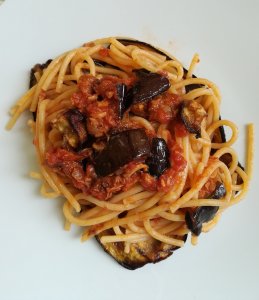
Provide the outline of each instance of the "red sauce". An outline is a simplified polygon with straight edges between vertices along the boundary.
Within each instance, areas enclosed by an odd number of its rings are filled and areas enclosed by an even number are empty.
[[[97,79],[91,75],[84,75],[82,76],[81,76],[78,82],[78,87],[81,92],[85,97],[87,100],[91,100],[93,98],[90,96],[95,96],[95,94],[94,90],[96,85],[97,85],[98,81],[98,79]],[[96,98],[94,97],[93,97],[94,99]]]
[[[116,85],[122,81],[118,78],[114,76],[105,76],[105,77],[101,79],[95,87],[95,92],[100,96],[104,98],[108,98],[109,99],[113,97],[116,97]]]
[[[171,165],[173,165],[175,170],[178,171],[183,171],[185,168],[187,164],[183,154],[183,150],[176,142],[171,139],[169,139],[169,143],[168,141],[170,152],[170,161]]]
[[[183,149],[174,141],[170,138],[169,139],[168,143],[170,154],[170,161],[171,167],[166,170],[165,171],[159,178],[158,186],[158,190],[161,191],[165,192],[169,192],[174,185],[181,179],[183,171],[184,171],[187,165],[187,163],[184,157],[183,153]]]
[[[181,138],[187,136],[189,134],[185,126],[182,122],[179,122],[174,125],[174,130],[176,137],[180,137]]]
[[[102,101],[96,101],[89,104],[86,109],[87,119],[87,128],[88,132],[96,137],[100,137],[107,133],[109,130],[117,125],[119,119],[116,113],[117,105],[114,101],[104,100]]]
[[[208,181],[205,184],[201,189],[199,195],[199,197],[204,198],[208,197],[215,189],[216,188],[216,184],[219,179],[220,178],[218,178],[212,174]],[[208,167],[212,164],[220,160],[216,157],[211,156],[208,161],[207,166]],[[204,177],[201,175],[199,175],[197,179],[198,180],[202,179]]]
[[[216,188],[217,180],[217,178],[209,178],[207,182],[205,184],[201,189],[199,192],[199,198],[205,198],[209,197]]]
[[[138,182],[138,173],[137,175],[136,173],[129,177],[125,177],[120,175],[113,175],[95,179],[92,184],[87,191],[89,193],[93,196],[99,199],[105,200],[108,199],[114,194],[121,191],[126,191],[131,187],[137,182]]]
[[[54,148],[56,149],[50,149],[50,150],[46,152],[45,157],[50,167],[58,167],[64,162],[69,162],[82,160],[84,157],[79,154],[75,153],[74,152],[59,148]]]
[[[118,105],[116,97],[116,85],[123,81],[117,77],[113,76],[106,76],[100,80],[90,75],[83,75],[79,80],[78,86],[79,88],[79,92],[74,93],[71,99],[73,105],[77,107],[80,111],[86,115],[87,123],[87,128],[88,132],[96,137],[104,136],[109,130],[117,125],[119,119],[117,113],[118,109]]]
[[[169,136],[169,140],[168,144],[170,153],[170,161],[171,167],[164,171],[164,173],[158,178],[156,178],[147,173],[141,173],[139,182],[146,190],[153,191],[169,192],[173,186],[179,182],[182,176],[182,174],[186,167],[187,163],[183,155],[183,151],[181,147],[174,141]]]
[[[85,187],[85,180],[84,182],[85,174],[83,168],[80,162],[84,157],[80,155],[64,149],[58,148],[54,149],[50,149],[48,152],[47,151],[45,156],[46,162],[47,165],[52,168],[58,173],[67,177],[70,178],[74,186],[79,189],[83,190]]]
[[[87,105],[87,100],[86,98],[80,90],[79,92],[77,92],[73,93],[72,98],[71,96],[71,101],[74,106],[78,108],[81,112],[84,112],[85,108]]]
[[[152,176],[148,173],[142,173],[141,172],[139,181],[140,183],[146,190],[151,191],[157,191],[157,186],[158,182],[157,178],[156,178]]]
[[[89,155],[84,152],[83,151],[84,155],[77,154],[60,148],[56,148],[48,151],[45,156],[46,162],[47,165],[58,173],[70,179],[75,187],[80,190],[97,198],[103,200],[109,199],[113,194],[122,191],[126,191],[136,183],[139,178],[139,174],[135,173],[129,176],[126,172],[120,175],[112,175],[99,178],[96,175],[93,164],[88,164],[85,172],[81,163],[82,159]],[[128,169],[132,169],[132,164]]]
[[[139,170],[134,172],[138,164],[145,164],[145,158],[141,161],[134,161],[126,165],[114,173],[108,176],[98,178],[95,172],[93,162],[91,161],[93,149],[89,147],[77,152],[73,150],[65,144],[62,148],[49,149],[45,155],[46,164],[56,172],[70,180],[74,187],[86,193],[103,200],[109,199],[113,195],[119,192],[127,190],[138,182],[147,190],[168,192],[181,178],[183,171],[187,164],[184,158],[182,148],[178,146],[169,134],[168,146],[170,154],[170,167],[158,178],[152,176],[145,170]],[[84,115],[86,124],[87,133],[102,143],[106,143],[107,139],[111,133],[128,129],[139,128],[140,125],[132,122],[128,119],[120,120],[118,113],[117,84],[125,83],[129,89],[133,85],[136,79],[134,75],[126,79],[122,79],[114,76],[105,76],[100,80],[90,75],[84,75],[79,79],[78,86],[78,91],[73,94],[71,98],[72,105]],[[161,95],[148,102],[146,106],[147,119],[151,121],[155,121],[161,124],[167,124],[176,122],[180,100],[178,96],[166,92]],[[188,134],[183,124],[177,122],[173,129],[177,137],[182,137]],[[108,49],[104,48],[99,51],[99,55],[106,56],[109,54]],[[145,131],[151,141],[154,136],[154,132]],[[85,170],[82,162],[86,157],[88,161]]]
[[[99,51],[99,53],[102,57],[106,57],[109,56],[109,49],[105,48],[101,48]]]
[[[178,111],[178,107],[180,102],[180,100],[179,96],[172,94],[168,92],[165,92],[165,93],[150,101],[148,104],[149,120],[154,121],[156,121],[162,124],[166,124],[170,122],[171,120],[175,118]]]

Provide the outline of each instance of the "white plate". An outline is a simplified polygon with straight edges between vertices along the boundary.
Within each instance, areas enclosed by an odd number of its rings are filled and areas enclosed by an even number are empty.
[[[223,97],[221,115],[237,123],[240,129],[240,138],[236,146],[242,164],[245,144],[244,125],[253,121],[258,129],[259,122],[259,83],[258,79],[259,61],[258,57],[259,45],[259,1],[152,1],[121,1],[60,1],[7,0],[0,7],[0,103],[1,157],[0,180],[1,184],[0,233],[0,299],[6,300],[21,299],[31,300],[40,299],[114,299],[200,299],[259,299],[259,241],[258,237],[259,219],[258,179],[258,160],[256,156],[253,181],[248,195],[242,203],[226,211],[216,228],[209,233],[202,235],[197,246],[193,247],[187,242],[184,248],[175,252],[172,257],[155,265],[148,265],[136,271],[129,271],[121,267],[99,248],[94,240],[81,244],[77,230],[68,233],[63,231],[62,202],[42,199],[38,194],[39,184],[27,177],[28,171],[36,167],[31,137],[27,131],[25,115],[18,122],[13,131],[7,133],[3,128],[8,119],[7,110],[28,87],[28,71],[32,65],[50,58],[90,40],[111,35],[135,37],[167,49],[187,65],[195,51],[200,53],[201,63],[196,72],[200,76],[213,80],[220,87]]]

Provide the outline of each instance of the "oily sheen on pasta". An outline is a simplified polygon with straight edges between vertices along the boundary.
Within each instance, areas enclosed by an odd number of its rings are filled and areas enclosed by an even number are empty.
[[[11,110],[12,117],[6,128],[11,129],[22,112],[29,109],[34,115],[28,122],[32,132],[40,171],[30,173],[31,177],[39,179],[42,183],[40,191],[43,196],[50,198],[63,197],[64,203],[65,229],[69,230],[71,224],[82,227],[82,242],[95,236],[102,248],[127,269],[135,269],[151,262],[157,262],[168,257],[177,249],[183,246],[189,233],[193,244],[197,243],[198,236],[215,226],[226,208],[239,202],[246,195],[251,174],[251,164],[253,153],[253,124],[248,125],[247,162],[245,170],[239,163],[237,154],[232,147],[238,136],[237,126],[229,120],[220,117],[221,96],[218,87],[208,79],[194,77],[193,71],[200,58],[197,54],[193,57],[189,69],[185,69],[176,58],[144,42],[122,38],[105,38],[86,43],[81,47],[71,50],[43,64],[37,64],[31,69],[30,88]],[[231,133],[226,141],[224,127],[229,127]]]

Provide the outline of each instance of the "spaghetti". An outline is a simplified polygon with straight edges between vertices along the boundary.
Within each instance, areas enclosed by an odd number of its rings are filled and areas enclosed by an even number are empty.
[[[37,65],[32,69],[31,86],[11,110],[12,117],[6,127],[10,130],[24,111],[29,109],[36,117],[29,122],[41,172],[30,172],[31,177],[42,181],[41,194],[49,198],[63,197],[65,201],[63,210],[66,221],[65,227],[68,231],[71,224],[83,227],[82,241],[96,236],[103,248],[125,267],[134,269],[148,262],[156,262],[169,256],[173,250],[183,246],[189,232],[192,236],[192,243],[196,245],[199,233],[208,231],[216,225],[223,211],[243,198],[247,192],[252,173],[253,147],[253,124],[248,124],[247,158],[245,171],[239,164],[236,152],[231,148],[238,136],[238,129],[232,121],[220,119],[220,93],[216,85],[209,80],[195,77],[193,71],[200,58],[196,53],[187,72],[176,59],[145,43],[125,39],[105,38],[85,44],[81,47],[65,53],[43,65]],[[226,142],[223,125],[231,129],[231,136]]]

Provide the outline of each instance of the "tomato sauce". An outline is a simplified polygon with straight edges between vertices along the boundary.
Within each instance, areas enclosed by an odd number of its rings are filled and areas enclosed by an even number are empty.
[[[101,48],[99,51],[99,53],[102,57],[106,57],[109,56],[109,49],[105,48]]]
[[[169,137],[168,146],[169,144],[170,154],[170,161],[171,167],[169,168],[160,176],[158,184],[158,190],[161,191],[165,192],[169,192],[174,185],[181,179],[183,172],[187,166],[187,162],[184,157],[182,148],[170,138]]]
[[[85,126],[87,133],[87,139],[85,144],[76,149],[70,148],[73,146],[65,144],[65,138],[63,147],[50,149],[46,153],[45,157],[46,165],[59,174],[69,179],[75,188],[102,200],[108,199],[118,192],[125,191],[138,182],[147,190],[167,192],[179,181],[187,164],[183,155],[183,150],[172,138],[170,134],[168,141],[170,167],[164,171],[160,177],[151,176],[148,172],[148,165],[144,169],[138,165],[145,164],[145,158],[139,160],[135,160],[125,165],[117,171],[107,176],[99,177],[95,174],[94,157],[100,151],[89,142],[91,137],[94,141],[94,145],[103,145],[102,149],[106,145],[109,135],[125,130],[137,128],[140,126],[133,122],[128,118],[120,119],[118,111],[118,101],[117,88],[118,84],[124,84],[129,90],[136,81],[136,76],[134,75],[126,79],[122,79],[115,76],[106,75],[99,79],[87,74],[80,77],[78,84],[78,91],[73,94],[71,98],[71,102],[74,108],[79,110],[85,119]],[[160,124],[164,124],[175,123],[174,132],[177,137],[182,137],[188,134],[182,123],[176,121],[180,102],[179,96],[165,92],[144,104],[141,113],[145,112],[145,118],[150,121],[154,121]],[[109,50],[105,48],[99,51],[99,54],[105,57],[109,55]],[[150,142],[156,135],[148,130],[145,130]],[[69,123],[66,128],[66,134],[76,133],[72,129],[68,133]]]
[[[167,92],[166,92],[155,99],[151,100],[148,105],[149,119],[151,121],[156,121],[162,124],[166,124],[176,117],[180,100],[179,96]]]
[[[174,124],[174,130],[176,137],[180,137],[181,138],[187,136],[189,134],[185,126],[182,122],[177,122],[179,123]]]

